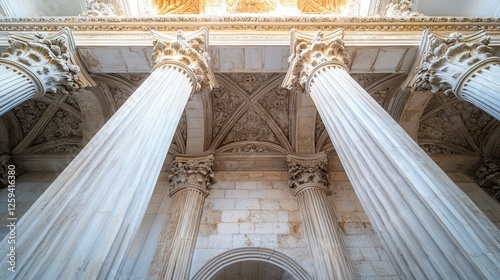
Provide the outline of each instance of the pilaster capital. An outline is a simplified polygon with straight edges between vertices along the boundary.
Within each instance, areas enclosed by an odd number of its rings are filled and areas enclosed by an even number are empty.
[[[282,86],[289,89],[295,89],[295,91],[302,93],[307,90],[307,82],[315,71],[321,67],[326,65],[335,64],[340,67],[347,69],[350,60],[349,56],[345,50],[343,38],[344,32],[341,28],[324,35],[320,30],[313,35],[302,33],[295,30],[291,30],[291,54],[288,60],[290,64]]]
[[[294,195],[296,196],[303,191],[309,188],[319,188],[329,194],[328,185],[327,162],[327,157],[325,152],[308,155],[299,155],[289,154],[287,155],[289,179],[289,186],[295,189]]]
[[[208,50],[208,28],[203,28],[198,31],[189,35],[185,35],[183,31],[178,31],[176,38],[171,37],[152,31],[153,40],[154,47],[152,57],[153,69],[160,67],[165,64],[177,64],[182,67],[191,77],[193,81],[194,93],[200,93],[206,91],[211,91],[213,87],[218,87],[215,77],[211,69],[210,64],[211,59]]]
[[[38,33],[30,35],[9,33],[9,37],[8,41],[10,45],[8,52],[1,55],[0,62],[29,72],[28,74],[36,79],[40,85],[38,95],[42,95],[46,92],[58,92],[65,93],[77,90],[84,87],[96,85],[84,67],[75,51],[76,46],[71,32],[67,27],[62,30],[49,36],[45,33]]]
[[[471,72],[486,67],[485,63],[492,62],[498,63],[498,59],[492,58],[492,48],[488,46],[491,38],[482,31],[466,36],[459,33],[452,33],[448,36],[439,35],[427,29],[423,33],[421,42],[419,48],[419,53],[412,69],[409,74],[408,78],[404,85],[410,87],[414,90],[425,91],[430,90],[434,93],[444,91],[446,95],[452,92],[460,98],[460,95],[457,91],[457,87]]]
[[[172,164],[171,173],[169,177],[170,185],[170,196],[172,196],[179,191],[183,189],[192,188],[196,189],[202,192],[206,195],[208,195],[208,191],[210,184],[214,182],[214,175],[212,168],[214,161],[214,154],[209,154],[201,156],[181,155],[176,156]]]

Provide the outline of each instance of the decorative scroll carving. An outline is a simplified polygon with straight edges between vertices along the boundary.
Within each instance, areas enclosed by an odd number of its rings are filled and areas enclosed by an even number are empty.
[[[345,50],[343,39],[344,32],[340,29],[324,35],[321,31],[317,31],[314,36],[309,35],[292,30],[291,35],[291,55],[288,60],[290,64],[287,74],[283,82],[283,87],[290,89],[294,89],[298,92],[305,92],[306,83],[313,69],[318,66],[326,62],[335,62],[344,67],[349,64],[349,57]]]
[[[279,145],[280,143],[276,136],[266,122],[254,110],[250,108],[246,113],[242,115],[222,142],[222,146],[231,143],[243,141],[258,141],[274,143]]]
[[[289,136],[289,90],[278,87],[273,89],[267,94],[260,98],[260,102],[269,112],[273,118],[287,137]]]
[[[490,39],[483,31],[467,36],[457,33],[453,33],[446,37],[440,36],[429,31],[425,30],[422,37],[422,41],[420,47],[422,53],[420,62],[418,66],[414,77],[409,76],[412,80],[409,85],[415,90],[430,90],[434,92],[444,91],[446,95],[452,92],[452,88],[462,75],[473,65],[487,58],[492,56],[492,48],[488,46]]]
[[[500,166],[494,161],[484,157],[481,167],[477,170],[476,175],[476,179],[478,180],[478,184],[489,194],[496,199],[500,201]]]
[[[390,17],[423,17],[424,15],[420,13],[413,11],[413,0],[398,0],[398,1],[390,3],[387,4],[387,6],[385,16]]]
[[[227,89],[222,85],[218,88],[213,90],[211,93],[213,108],[213,124],[212,137],[215,138],[227,120],[235,111],[242,102],[243,102],[241,98],[238,94],[233,94]]]
[[[419,146],[428,154],[457,154],[457,152],[455,152],[446,148],[440,146],[435,144],[423,144]]]
[[[42,95],[46,92],[50,92],[54,93],[58,92],[65,93],[77,90],[83,87],[96,85],[86,72],[79,67],[79,58],[72,53],[75,48],[75,44],[69,29],[65,28],[59,32],[50,36],[44,33],[37,33],[32,36],[28,36],[20,34],[10,34],[8,39],[9,45],[8,52],[1,55],[2,59],[11,61],[29,68],[32,73],[36,76],[43,85],[45,91],[37,93]]]
[[[480,135],[483,130],[493,118],[488,114],[479,108],[467,102],[463,101],[464,102],[458,102],[453,104],[453,105],[457,112],[461,117],[466,129],[475,141],[478,141]]]
[[[95,16],[116,16],[124,14],[124,9],[121,0],[86,0],[86,8],[85,6],[86,11],[78,15],[82,17]]]
[[[297,5],[298,9],[303,13],[316,14],[330,14],[341,13],[342,8],[344,8],[348,1],[346,0],[298,0]]]
[[[153,5],[157,10],[158,14],[199,14],[203,12],[205,5],[205,0],[186,0],[182,1],[168,0],[153,0]]]
[[[296,188],[296,194],[302,190],[305,187],[313,185],[317,187],[328,188],[327,162],[326,153],[322,152],[317,154],[307,156],[287,155],[289,178],[289,186],[292,188]]]
[[[244,145],[235,147],[231,150],[231,152],[236,153],[265,153],[269,152],[269,149],[268,148],[263,146],[259,146],[255,144],[248,144]]]
[[[418,137],[419,140],[431,141],[437,143],[445,143],[450,144],[461,147],[462,150],[469,150],[467,143],[464,138],[464,136],[459,134],[460,130],[461,131],[459,127],[461,124],[457,122],[450,121],[449,117],[442,111],[439,111],[434,114],[428,117],[421,121],[419,128]]]
[[[171,38],[156,32],[152,31],[154,40],[154,47],[152,57],[152,61],[155,67],[170,61],[183,64],[195,77],[194,86],[194,92],[200,93],[205,90],[210,91],[214,87],[218,87],[215,77],[210,67],[210,56],[208,52],[208,28],[202,28],[199,31],[189,35],[184,35],[183,31],[178,31],[176,38]]]
[[[209,188],[210,184],[214,182],[214,175],[212,168],[214,161],[214,154],[201,157],[177,156],[172,164],[171,171],[169,178],[171,188],[170,193],[171,196],[178,191],[187,187],[193,187],[201,190],[206,193]]]
[[[227,0],[226,3],[227,11],[231,12],[242,13],[265,13],[275,11],[277,6],[278,0]]]

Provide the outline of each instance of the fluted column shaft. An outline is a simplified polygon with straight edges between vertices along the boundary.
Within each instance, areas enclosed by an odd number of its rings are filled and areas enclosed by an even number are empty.
[[[316,279],[356,279],[353,267],[350,261],[346,247],[337,227],[337,222],[332,209],[327,200],[327,194],[329,194],[326,170],[326,154],[324,153],[306,157],[300,156],[288,155],[290,181],[290,185],[296,189],[294,193],[297,198],[300,213],[306,236],[308,243],[308,248],[314,264],[316,275]]]
[[[0,279],[113,279],[144,214],[183,110],[191,93],[198,87],[199,79],[206,75],[195,76],[190,63],[184,64],[174,60],[171,55],[179,52],[171,46],[194,52],[192,45],[184,37],[176,39],[179,43],[173,44],[158,42],[155,46],[153,61],[157,62],[155,70],[127,101],[103,127],[33,205],[17,224],[16,254],[18,256],[15,273],[6,270],[0,270]],[[7,262],[8,239],[4,239],[0,245],[0,253],[3,263]],[[160,53],[166,53],[171,56],[166,57]]]
[[[214,158],[212,154],[201,157],[177,156],[173,164],[172,171],[170,177],[171,191],[171,195],[173,199],[173,208],[171,212],[172,221],[166,222],[162,230],[148,278],[152,279],[179,280],[189,279],[192,258],[195,247],[199,226],[203,210],[205,198],[208,194],[208,188],[213,179],[212,167]],[[173,236],[168,234],[173,231]]]
[[[0,60],[0,116],[4,114],[14,107],[31,98],[43,96],[47,92],[54,92],[67,93],[88,86],[94,86],[95,84],[86,71],[81,65],[78,55],[74,55],[75,44],[70,30],[66,28],[57,33],[49,36],[45,34],[37,34],[33,36],[28,36],[20,34],[9,34],[9,42],[10,46],[7,53],[2,54]]]
[[[319,68],[312,76],[309,91],[350,180],[370,220],[392,254],[393,259],[407,278],[426,279],[495,279],[500,271],[500,261],[499,232],[495,227],[473,203],[378,104],[369,95],[344,69],[331,65]]]
[[[350,60],[344,48],[342,29],[328,34],[317,32],[314,36],[292,32],[293,40],[290,60],[291,64],[284,84],[299,91],[305,91],[310,94],[351,183],[374,228],[390,253],[393,262],[405,279],[496,279],[500,273],[500,233],[496,227],[435,163],[345,70]]]
[[[0,116],[6,113],[11,109],[34,96],[37,92],[37,81],[20,69],[11,65],[4,64],[0,64]],[[1,58],[0,63],[2,63]]]
[[[471,103],[480,108],[498,120],[500,120],[500,58],[496,57],[492,57],[485,60],[471,68],[457,82],[455,86],[455,90],[457,97]]]

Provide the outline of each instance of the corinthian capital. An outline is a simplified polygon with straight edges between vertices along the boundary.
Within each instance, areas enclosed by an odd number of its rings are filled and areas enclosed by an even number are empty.
[[[183,189],[190,188],[194,188],[208,194],[207,190],[213,181],[214,175],[212,169],[214,158],[213,153],[205,156],[176,156],[175,160],[173,161],[169,178],[171,187],[170,192],[170,196]]]
[[[344,46],[343,37],[344,33],[342,29],[338,29],[330,33],[324,34],[319,30],[313,36],[292,30],[291,35],[291,55],[288,60],[290,64],[288,70],[287,74],[283,82],[282,86],[290,89],[294,89],[299,92],[305,92],[306,88],[306,83],[314,69],[323,65],[334,63],[344,68],[349,64],[349,57],[345,50]]]
[[[152,30],[154,41],[154,47],[152,57],[152,61],[154,68],[159,67],[164,64],[174,63],[182,65],[187,72],[191,75],[194,84],[195,92],[209,91],[214,87],[218,87],[215,77],[210,66],[210,56],[208,52],[208,29],[204,28],[190,35],[186,35],[181,31],[178,32],[176,38],[166,36]]]
[[[295,155],[289,154],[287,155],[289,178],[289,185],[291,188],[295,188],[295,195],[310,187],[319,188],[323,189],[327,193],[329,193],[328,189],[327,160],[326,153],[322,152],[317,154],[309,155]]]
[[[10,45],[8,52],[1,55],[0,62],[16,67],[21,67],[23,71],[30,72],[39,82],[41,86],[38,94],[42,95],[46,92],[60,92],[64,93],[74,91],[87,86],[96,86],[82,65],[78,56],[75,52],[75,44],[71,32],[67,27],[59,32],[51,35],[43,33],[37,33],[33,35],[15,34],[10,33],[8,41]]]
[[[463,78],[465,75],[475,68],[481,67],[484,62],[487,62],[489,57],[492,57],[492,48],[488,46],[490,39],[483,31],[467,36],[457,33],[452,33],[448,37],[436,34],[426,29],[422,36],[422,40],[419,49],[419,55],[410,74],[406,84],[414,90],[419,90],[423,91],[430,90],[434,92],[444,91],[447,94],[451,92],[457,93],[454,88]]]

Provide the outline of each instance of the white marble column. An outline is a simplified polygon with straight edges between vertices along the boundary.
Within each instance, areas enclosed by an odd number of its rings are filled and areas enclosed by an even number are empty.
[[[170,221],[165,223],[157,246],[148,277],[148,279],[170,279],[187,280],[190,272],[191,264],[204,204],[205,198],[208,194],[208,188],[213,179],[212,167],[214,158],[213,154],[202,156],[177,156],[174,160],[170,177],[170,194],[173,199]]]
[[[0,270],[0,279],[113,279],[144,214],[183,110],[191,93],[197,91],[210,89],[215,82],[209,69],[206,52],[208,31],[204,29],[192,35],[184,36],[180,33],[173,39],[154,34],[155,42],[152,61],[156,64],[152,73],[136,91],[91,140],[70,164],[35,203],[17,224],[15,249],[16,255],[16,274],[4,269]],[[7,263],[8,244],[5,238],[0,245],[1,262]]]
[[[346,71],[348,57],[344,50],[342,30],[323,36],[318,32],[314,37],[292,32],[294,40],[289,73],[284,83],[299,90],[307,89],[316,106],[353,187],[378,235],[382,239],[402,277],[410,279],[495,279],[500,273],[500,232],[474,204],[376,102]]]
[[[294,155],[290,154],[287,156],[289,172],[289,184],[294,189],[294,194],[297,198],[302,221],[304,227],[309,249],[315,269],[316,279],[356,279],[353,267],[349,259],[348,253],[342,238],[337,227],[337,222],[332,209],[327,200],[327,195],[329,195],[327,169],[327,159],[325,153],[310,155]]]
[[[59,32],[49,36],[42,33],[38,33],[33,36],[29,36],[18,34],[9,34],[9,42],[10,46],[7,53],[3,53],[0,59],[0,116],[4,114],[14,107],[31,98],[43,96],[47,92],[56,92],[67,93],[88,86],[94,86],[95,84],[82,66],[77,54],[75,52],[75,44],[70,30],[66,28]]]
[[[405,84],[416,90],[430,90],[435,93],[443,91],[447,94],[453,92],[457,98],[472,103],[500,121],[500,57],[493,56],[493,49],[489,47],[490,37],[483,31],[467,36],[454,32],[447,37],[425,30],[422,36],[422,40],[419,49],[420,53]]]

